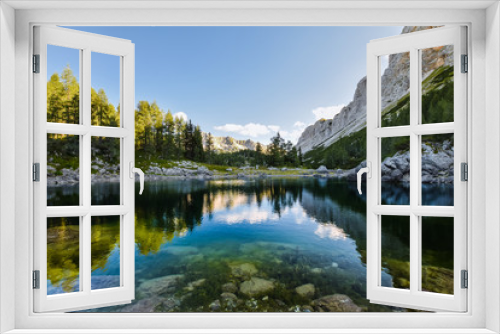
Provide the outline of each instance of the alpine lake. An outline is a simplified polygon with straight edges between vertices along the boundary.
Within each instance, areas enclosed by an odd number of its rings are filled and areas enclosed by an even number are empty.
[[[83,312],[407,312],[411,310],[372,304],[366,298],[366,198],[357,192],[356,184],[331,178],[300,177],[256,178],[208,180],[190,179],[146,182],[144,193],[135,197],[135,300],[130,304],[87,310]],[[70,293],[79,289],[79,218],[49,218],[47,224],[48,294]],[[453,294],[453,218],[423,217],[422,222],[422,288],[428,291]],[[92,290],[120,286],[120,217],[105,217],[92,217]],[[381,282],[382,286],[409,289],[409,217],[382,216],[382,267]],[[453,184],[432,184],[422,190],[423,202],[429,205],[453,205]],[[120,196],[119,184],[110,182],[92,183],[92,204],[118,204]],[[67,205],[78,198],[79,185],[48,186],[48,205]],[[402,182],[383,185],[383,204],[408,204],[408,186]]]

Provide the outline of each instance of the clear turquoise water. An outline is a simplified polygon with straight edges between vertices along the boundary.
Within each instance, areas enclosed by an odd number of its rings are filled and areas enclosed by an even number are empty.
[[[366,299],[366,266],[365,262],[366,240],[365,197],[358,194],[354,184],[330,179],[304,178],[277,178],[238,180],[187,180],[147,182],[143,196],[136,195],[136,300],[130,305],[90,310],[94,312],[170,312],[231,311],[235,312],[314,311],[314,299],[337,294],[347,295],[362,311],[402,311],[393,308],[371,304]],[[106,287],[119,272],[119,244],[100,248],[98,267],[94,268],[95,288]],[[392,259],[405,260],[409,245],[403,230],[390,228],[383,231],[392,241],[385,249]],[[104,183],[92,188],[94,198],[103,198],[101,205],[113,200],[118,194],[116,184]],[[250,294],[242,287],[255,277],[269,282],[273,288]],[[221,298],[225,283],[234,283],[234,300]],[[392,286],[395,278],[387,268],[382,272],[382,285]],[[434,195],[442,204],[443,195],[450,192],[450,186],[434,188]],[[306,296],[298,294],[296,288],[307,284],[314,284],[314,291]],[[397,204],[405,190],[398,191],[396,184],[393,197],[385,198],[386,202]],[[111,240],[102,234],[93,238],[93,244],[109,244]],[[102,231],[117,233],[111,227]],[[432,189],[427,189],[425,193],[432,194]],[[58,196],[52,196],[56,205]],[[217,308],[217,299],[222,305]]]

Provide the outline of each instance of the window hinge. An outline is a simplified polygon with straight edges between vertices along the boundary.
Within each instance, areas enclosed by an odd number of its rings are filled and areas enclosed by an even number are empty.
[[[468,55],[463,54],[462,56],[461,54],[461,73],[468,73]]]
[[[461,181],[468,181],[468,164],[466,163],[461,163]]]
[[[33,73],[40,73],[40,55],[36,54],[34,54],[33,57]]]
[[[38,182],[40,181],[40,164],[38,163],[33,163],[33,167],[32,172],[33,173],[32,177],[33,181]]]
[[[461,288],[463,289],[467,289],[468,287],[468,271],[466,270],[462,270],[461,273]]]
[[[40,271],[38,270],[34,270],[32,275],[33,282],[33,286],[32,284],[33,289],[40,289]]]

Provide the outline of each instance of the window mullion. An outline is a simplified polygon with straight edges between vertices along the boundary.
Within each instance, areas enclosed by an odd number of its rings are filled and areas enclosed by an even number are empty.
[[[415,293],[419,291],[420,272],[420,254],[419,231],[419,217],[414,213],[414,209],[419,205],[419,162],[420,158],[419,141],[419,137],[414,131],[415,127],[419,124],[419,104],[420,88],[419,79],[420,77],[419,50],[413,47],[410,51],[410,126],[412,130],[410,134],[410,207],[412,212],[410,216],[410,292]]]
[[[83,171],[83,177],[81,181],[83,204],[84,208],[90,208],[91,204],[91,135],[90,131],[91,121],[91,51],[88,47],[83,50],[82,73],[82,90],[83,94],[82,99],[82,105],[83,115],[82,123],[87,130],[82,137],[83,147],[81,161],[81,167]],[[82,292],[91,293],[91,219],[90,212],[86,212],[82,220],[82,241],[80,249],[80,253],[82,258],[81,269],[81,279],[83,287]]]

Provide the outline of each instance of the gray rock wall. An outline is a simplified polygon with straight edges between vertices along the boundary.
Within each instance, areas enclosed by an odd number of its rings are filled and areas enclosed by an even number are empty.
[[[332,119],[320,120],[306,128],[298,140],[297,147],[301,149],[303,153],[309,151],[318,146],[328,146],[345,136],[358,131],[366,127],[366,76],[358,82],[352,101],[346,106]],[[408,53],[389,55],[388,65],[382,77],[382,107],[383,109],[398,101],[402,97],[409,92],[409,57]],[[423,77],[428,76],[433,70],[442,65],[449,65],[453,63],[453,49],[449,46],[443,46],[424,50],[423,55]],[[418,27],[408,26],[403,29],[402,34],[427,29],[435,28],[435,26],[426,26]]]

